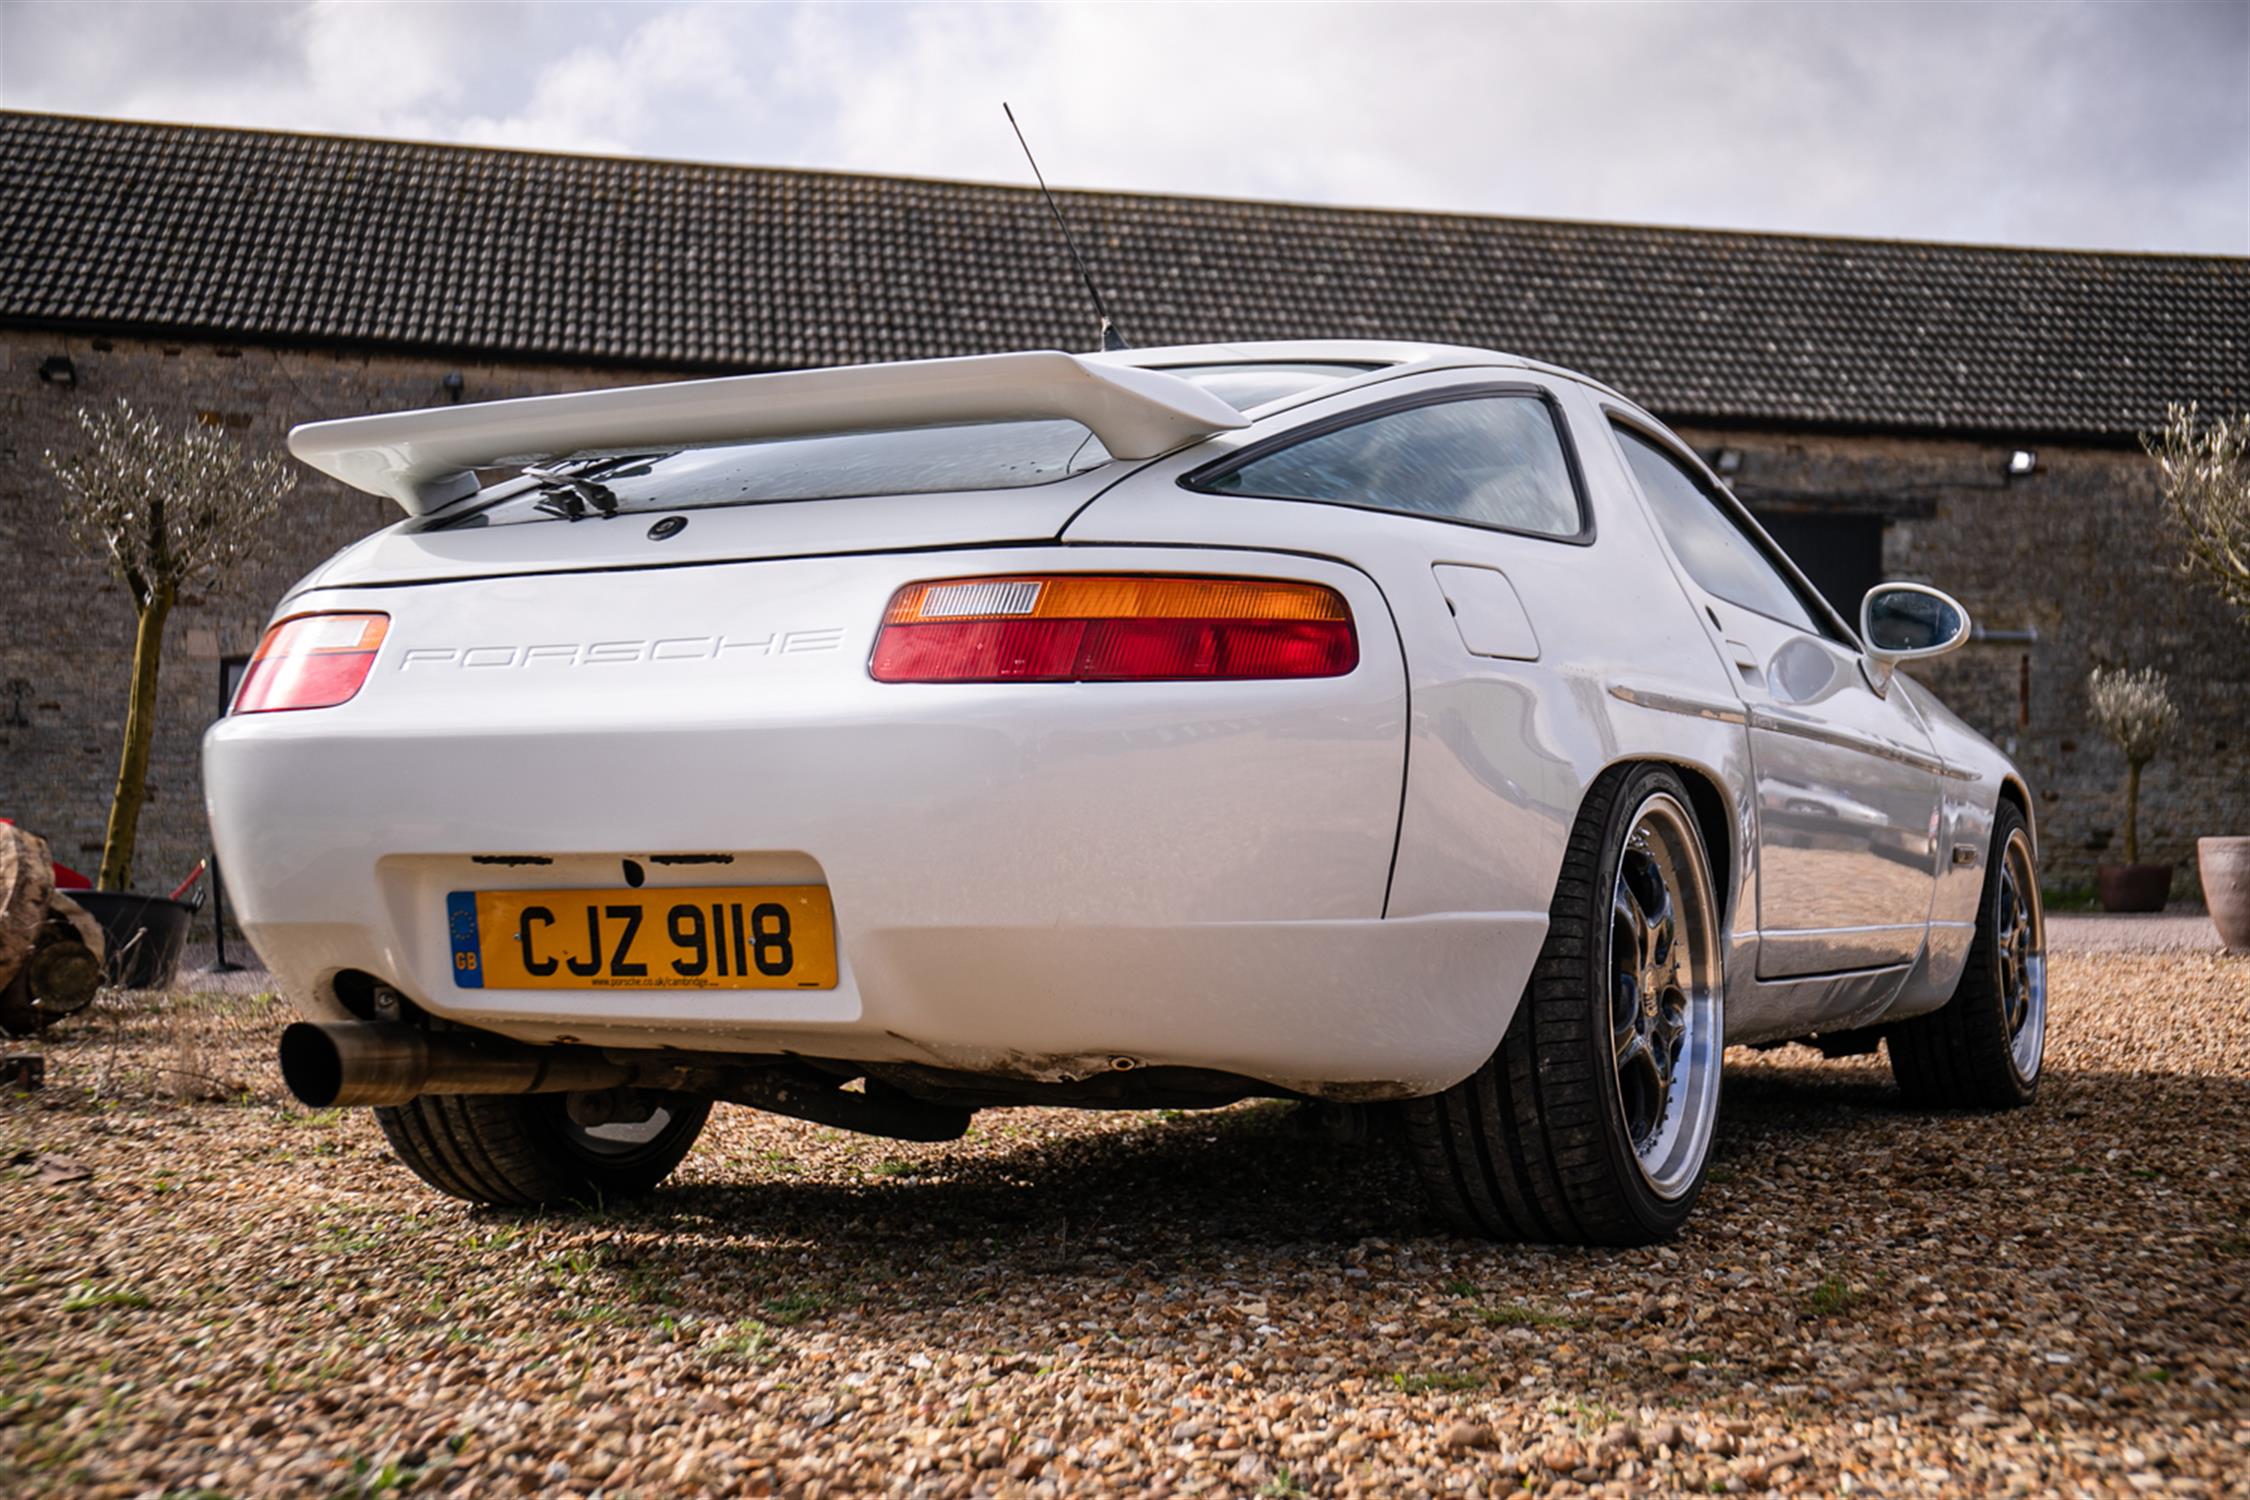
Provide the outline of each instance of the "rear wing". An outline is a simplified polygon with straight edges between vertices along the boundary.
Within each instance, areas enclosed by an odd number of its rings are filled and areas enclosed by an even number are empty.
[[[1116,458],[1148,458],[1248,423],[1231,405],[1179,376],[1053,351],[1028,352],[721,378],[499,401],[311,423],[292,429],[288,444],[295,457],[354,488],[395,499],[411,516],[437,511],[477,491],[475,470],[565,457],[659,451],[779,438],[1022,420],[1071,419],[1090,429]]]

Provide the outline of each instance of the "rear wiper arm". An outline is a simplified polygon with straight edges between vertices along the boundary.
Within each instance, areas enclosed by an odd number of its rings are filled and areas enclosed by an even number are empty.
[[[598,482],[556,470],[526,466],[521,473],[535,480],[549,495],[537,503],[536,509],[574,522],[589,515],[588,506],[605,517],[616,515],[619,504],[614,492]]]

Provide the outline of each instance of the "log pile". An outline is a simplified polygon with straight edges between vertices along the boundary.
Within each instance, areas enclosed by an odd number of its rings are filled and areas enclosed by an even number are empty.
[[[0,824],[0,1030],[25,1036],[90,1005],[103,979],[104,939],[98,922],[54,886],[52,861],[46,841],[11,825]]]

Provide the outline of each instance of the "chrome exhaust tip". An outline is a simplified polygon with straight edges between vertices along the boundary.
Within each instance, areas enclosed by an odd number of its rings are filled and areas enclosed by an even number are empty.
[[[417,1027],[378,1023],[319,1023],[299,1021],[286,1027],[279,1042],[279,1062],[285,1084],[299,1101],[316,1110],[340,1106],[405,1104],[425,1091],[432,1070],[427,1035]]]
[[[967,1129],[973,1111],[966,1106],[925,1102],[871,1079],[865,1093],[842,1089],[843,1079],[777,1058],[742,1058],[655,1052],[614,1054],[579,1044],[531,1045],[485,1031],[381,1021],[293,1022],[278,1043],[280,1068],[289,1091],[307,1107],[398,1106],[426,1095],[485,1095],[569,1094],[571,1117],[584,1127],[612,1122],[621,1103],[612,1091],[630,1088],[728,1101],[867,1134],[917,1141],[958,1140]]]
[[[295,1022],[286,1028],[278,1046],[283,1080],[296,1098],[311,1108],[400,1105],[426,1094],[512,1095],[603,1090],[632,1082],[638,1070],[585,1046],[532,1046],[487,1033],[458,1030],[433,1031],[397,1022]]]

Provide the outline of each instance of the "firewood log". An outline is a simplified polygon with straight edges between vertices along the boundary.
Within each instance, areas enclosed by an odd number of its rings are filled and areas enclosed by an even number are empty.
[[[0,1029],[26,1035],[85,1008],[95,998],[103,979],[104,936],[98,923],[69,897],[53,888],[51,861],[45,841],[12,826],[0,825]]]
[[[12,825],[0,825],[0,990],[9,986],[30,956],[38,931],[46,920],[54,887],[52,862],[45,841]]]

